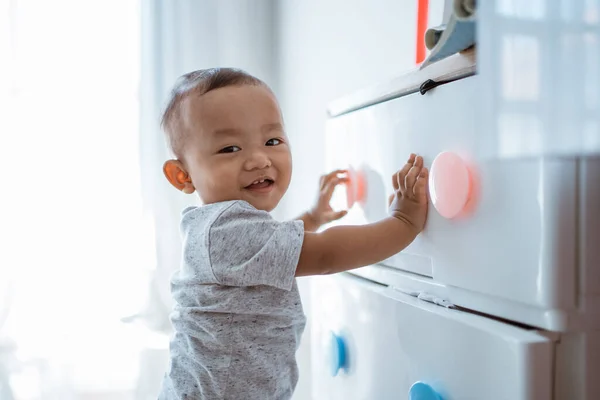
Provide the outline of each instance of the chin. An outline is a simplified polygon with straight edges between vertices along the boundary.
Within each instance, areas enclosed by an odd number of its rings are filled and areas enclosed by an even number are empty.
[[[275,209],[280,202],[281,198],[276,199],[256,198],[244,198],[249,203],[254,207],[259,210],[270,212]]]
[[[263,211],[270,212],[275,209],[278,204],[278,202],[274,204],[272,203],[274,202],[256,201],[249,201],[249,203],[257,209]]]

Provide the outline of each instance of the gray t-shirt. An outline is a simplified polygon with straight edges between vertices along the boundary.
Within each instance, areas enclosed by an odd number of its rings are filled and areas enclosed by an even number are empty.
[[[171,358],[169,370],[163,381],[160,400],[173,399],[290,399],[299,377],[295,356],[306,321],[295,279],[295,273],[303,241],[304,231],[302,221],[277,222],[266,211],[260,211],[243,201],[231,201],[184,209],[181,226],[183,237],[183,258],[181,268],[172,278],[171,289],[176,304],[171,319],[175,332],[171,342]]]

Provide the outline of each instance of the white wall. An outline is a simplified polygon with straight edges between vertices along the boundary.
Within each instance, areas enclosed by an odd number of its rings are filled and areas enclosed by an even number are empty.
[[[417,6],[417,0],[283,0],[278,3],[278,66],[279,84],[277,89],[292,146],[294,161],[294,172],[292,184],[278,212],[280,216],[291,218],[305,210],[315,198],[318,178],[324,172],[324,126],[326,118],[326,106],[329,101],[374,83],[384,82],[414,67]],[[300,283],[305,311],[309,319],[298,358],[301,370],[301,375],[295,399],[310,399],[310,315],[309,280],[301,279]],[[432,11],[441,14],[438,10],[443,1],[431,0]]]
[[[294,179],[284,204],[285,213],[297,213],[303,210],[313,195],[318,175],[323,172],[324,159],[323,136],[327,102],[368,85],[387,80],[414,66],[416,17],[416,0],[284,0],[279,3],[279,40],[278,51],[279,73],[279,95],[289,135],[292,142],[295,165]]]

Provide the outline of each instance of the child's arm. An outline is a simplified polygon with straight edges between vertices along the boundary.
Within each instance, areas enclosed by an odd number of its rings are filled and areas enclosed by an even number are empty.
[[[423,159],[411,154],[407,163],[393,178],[395,194],[392,199],[389,210],[391,216],[378,222],[361,226],[340,226],[331,228],[319,233],[305,232],[304,240],[295,276],[303,276],[336,273],[380,262],[399,252],[408,246],[423,228],[426,220],[427,210],[427,169],[423,167]]]

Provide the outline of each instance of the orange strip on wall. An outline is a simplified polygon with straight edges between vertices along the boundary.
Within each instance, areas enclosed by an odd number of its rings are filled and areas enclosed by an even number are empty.
[[[428,20],[428,10],[429,0],[418,0],[417,11],[417,21],[416,44],[416,63],[419,64],[425,60],[426,53],[425,38],[425,33],[427,28]]]

